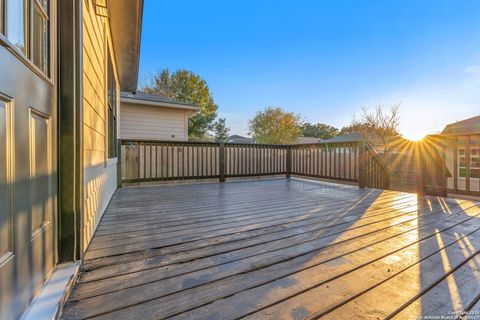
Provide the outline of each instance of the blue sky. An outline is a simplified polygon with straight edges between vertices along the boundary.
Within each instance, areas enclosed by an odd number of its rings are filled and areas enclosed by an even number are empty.
[[[424,134],[441,130],[445,124],[480,114],[480,1],[451,0],[381,1],[356,0],[306,1],[250,1],[169,1],[145,0],[140,69],[141,76],[167,67],[172,70],[184,68],[194,71],[206,79],[219,107],[219,115],[226,118],[232,134],[247,134],[248,121],[256,112],[270,105],[299,113],[308,121],[325,123],[340,127],[349,123],[351,118],[361,107],[382,103],[388,105],[401,102],[401,131],[408,137],[416,138]]]

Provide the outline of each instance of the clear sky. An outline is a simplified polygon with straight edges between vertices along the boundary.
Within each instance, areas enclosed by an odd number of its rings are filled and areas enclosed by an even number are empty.
[[[145,0],[140,69],[141,75],[167,67],[172,70],[184,68],[194,71],[206,79],[219,107],[219,115],[226,118],[232,134],[247,134],[248,121],[256,112],[268,106],[278,106],[301,114],[306,121],[325,123],[340,127],[349,123],[352,116],[363,105],[382,103],[387,105],[401,102],[401,131],[406,137],[417,138],[426,133],[438,132],[445,124],[480,114],[480,0],[450,0],[388,0],[272,1],[252,0],[230,1],[169,1]]]

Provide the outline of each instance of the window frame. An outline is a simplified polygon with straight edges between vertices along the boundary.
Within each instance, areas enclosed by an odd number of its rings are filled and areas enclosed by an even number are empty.
[[[30,59],[34,65],[44,73],[49,78],[51,73],[51,58],[50,60],[51,52],[51,36],[52,38],[50,17],[51,13],[51,0],[46,1],[47,5],[47,9],[45,9],[39,0],[29,0],[30,4],[30,14],[29,18],[30,24],[29,33],[30,31],[29,44],[29,51]],[[35,64],[34,59],[34,52],[35,48],[34,44],[35,36],[35,25],[34,21],[35,17],[35,11],[37,8],[43,20],[42,21],[45,25],[46,30],[45,49],[44,53],[46,56],[44,57],[46,65],[45,70]]]
[[[27,52],[25,53],[18,49],[7,37],[7,18],[7,0],[0,0],[0,4],[3,8],[3,16],[2,25],[3,29],[0,33],[0,46],[4,47],[8,50],[18,59],[22,62],[33,72],[43,80],[52,86],[55,84],[55,59],[54,54],[56,45],[55,36],[55,27],[54,23],[56,11],[55,1],[51,0],[47,0],[49,12],[47,24],[47,32],[48,38],[46,42],[48,56],[46,59],[48,65],[45,72],[34,64],[32,57],[32,52],[33,14],[32,14],[34,2],[37,2],[40,8],[43,9],[42,5],[35,0],[24,0],[27,12],[25,20],[26,40]]]
[[[115,69],[112,56],[112,50],[110,44],[107,44],[107,53],[106,72],[107,86],[106,84],[107,92],[107,97],[106,104],[108,117],[107,118],[107,148],[106,152],[107,156],[106,159],[113,159],[118,158],[117,149],[118,134],[117,130],[118,122],[118,114],[117,106],[118,108],[117,91],[118,83],[115,74]]]
[[[0,35],[3,35],[5,31],[5,26],[4,28],[5,20],[5,0],[0,0]]]

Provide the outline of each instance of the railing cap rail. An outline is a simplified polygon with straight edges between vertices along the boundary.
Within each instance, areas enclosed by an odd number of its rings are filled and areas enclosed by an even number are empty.
[[[335,146],[350,146],[357,145],[357,142],[323,142],[303,144],[264,144],[256,143],[252,144],[246,143],[238,143],[224,142],[225,146],[232,146],[271,147],[303,147],[322,146],[326,146],[330,145]],[[220,142],[204,141],[182,141],[168,140],[136,139],[121,139],[122,145],[126,145],[138,143],[163,144],[172,144],[195,145],[220,145]]]

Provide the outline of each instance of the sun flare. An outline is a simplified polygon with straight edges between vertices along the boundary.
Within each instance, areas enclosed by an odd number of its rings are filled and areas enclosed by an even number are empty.
[[[427,134],[420,132],[409,132],[411,133],[407,133],[403,136],[407,139],[413,141],[421,141]]]

